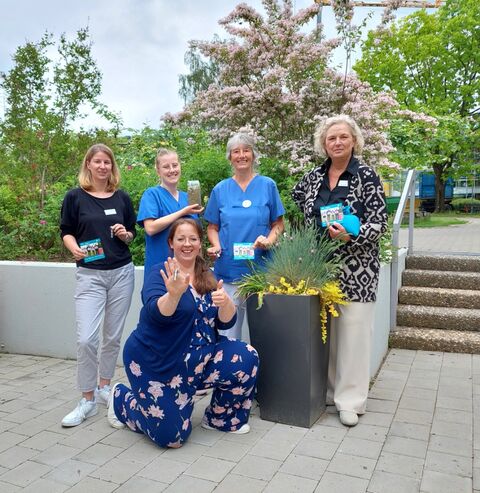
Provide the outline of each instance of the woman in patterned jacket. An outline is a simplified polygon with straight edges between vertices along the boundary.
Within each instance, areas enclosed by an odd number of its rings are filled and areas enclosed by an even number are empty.
[[[371,336],[373,331],[374,311],[380,266],[379,255],[379,240],[387,227],[387,215],[384,192],[379,177],[372,168],[359,161],[356,156],[361,155],[364,141],[360,129],[354,120],[346,115],[337,115],[327,119],[317,128],[314,138],[315,151],[327,159],[322,165],[305,174],[292,192],[292,197],[303,212],[308,225],[315,224],[321,233],[343,242],[337,251],[344,264],[339,277],[342,289],[350,303],[338,307],[340,317],[332,319],[327,399],[327,404],[334,404],[339,412],[340,420],[345,426],[355,426],[358,422],[358,414],[365,414],[368,392]],[[341,224],[341,213],[338,217],[339,223],[331,219],[346,205],[360,219],[360,229],[358,235],[349,234]]]
[[[177,448],[186,441],[192,429],[191,417],[194,405],[193,398],[198,388],[214,388],[211,401],[205,412],[201,427],[239,434],[247,433],[250,429],[248,422],[256,379],[258,356],[253,347],[239,340],[231,340],[218,335],[218,330],[228,330],[236,321],[235,305],[223,288],[223,280],[217,281],[201,256],[202,231],[196,220],[189,218],[180,218],[173,223],[169,232],[168,242],[175,255],[163,264],[158,264],[152,268],[146,279],[142,295],[144,303],[137,328],[133,331],[124,346],[123,359],[130,387],[117,383],[112,389],[107,417],[112,427],[119,428],[127,427],[136,432],[145,434],[159,446]]]

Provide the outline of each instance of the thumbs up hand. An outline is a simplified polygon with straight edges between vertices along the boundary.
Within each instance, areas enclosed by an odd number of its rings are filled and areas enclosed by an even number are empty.
[[[212,296],[212,300],[215,306],[219,307],[219,308],[225,305],[230,299],[223,287],[223,281],[222,279],[218,281],[216,290],[212,291],[211,296]]]

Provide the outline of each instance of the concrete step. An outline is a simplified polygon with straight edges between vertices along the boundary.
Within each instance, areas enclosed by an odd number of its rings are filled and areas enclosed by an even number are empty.
[[[466,331],[480,331],[480,309],[454,308],[430,306],[406,305],[398,305],[397,310],[397,325],[402,326],[419,327],[435,329],[444,329]]]
[[[397,348],[421,350],[480,354],[480,332],[420,328],[416,327],[410,327],[398,326],[390,332],[389,343],[390,347]]]
[[[432,270],[462,272],[475,272],[480,273],[480,255],[409,255],[406,260],[407,269]]]
[[[480,309],[480,290],[454,289],[448,289],[424,287],[412,286],[403,286],[399,291],[399,303],[409,305],[419,305],[462,308],[469,308]]]
[[[471,290],[480,290],[480,272],[464,272],[440,271],[413,269],[406,269],[402,275],[402,286],[415,286],[437,288],[445,288]]]

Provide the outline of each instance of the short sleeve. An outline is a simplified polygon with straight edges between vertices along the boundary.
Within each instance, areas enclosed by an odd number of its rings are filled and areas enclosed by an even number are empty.
[[[220,213],[218,199],[218,185],[213,188],[208,201],[204,215],[204,218],[207,222],[219,225],[220,221]]]
[[[158,197],[155,191],[155,188],[148,188],[143,194],[140,201],[138,214],[137,219],[137,223],[142,227],[144,226],[143,221],[146,219],[156,219],[163,216],[163,212],[161,202]]]
[[[60,230],[62,238],[67,235],[71,235],[75,237],[77,233],[78,223],[78,217],[79,213],[78,208],[78,204],[76,200],[73,191],[69,191],[66,195],[64,199],[62,204],[61,211]]]
[[[277,219],[285,214],[285,210],[276,184],[272,179],[270,190],[271,199],[270,212],[270,222],[276,221]]]

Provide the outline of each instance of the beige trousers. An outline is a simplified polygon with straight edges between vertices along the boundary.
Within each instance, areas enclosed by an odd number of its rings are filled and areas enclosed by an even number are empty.
[[[338,411],[352,411],[358,414],[365,414],[369,387],[370,375],[370,351],[373,328],[375,302],[364,303],[358,302],[349,302],[349,304],[338,306],[339,317],[332,318],[328,378],[327,402],[333,401]]]

